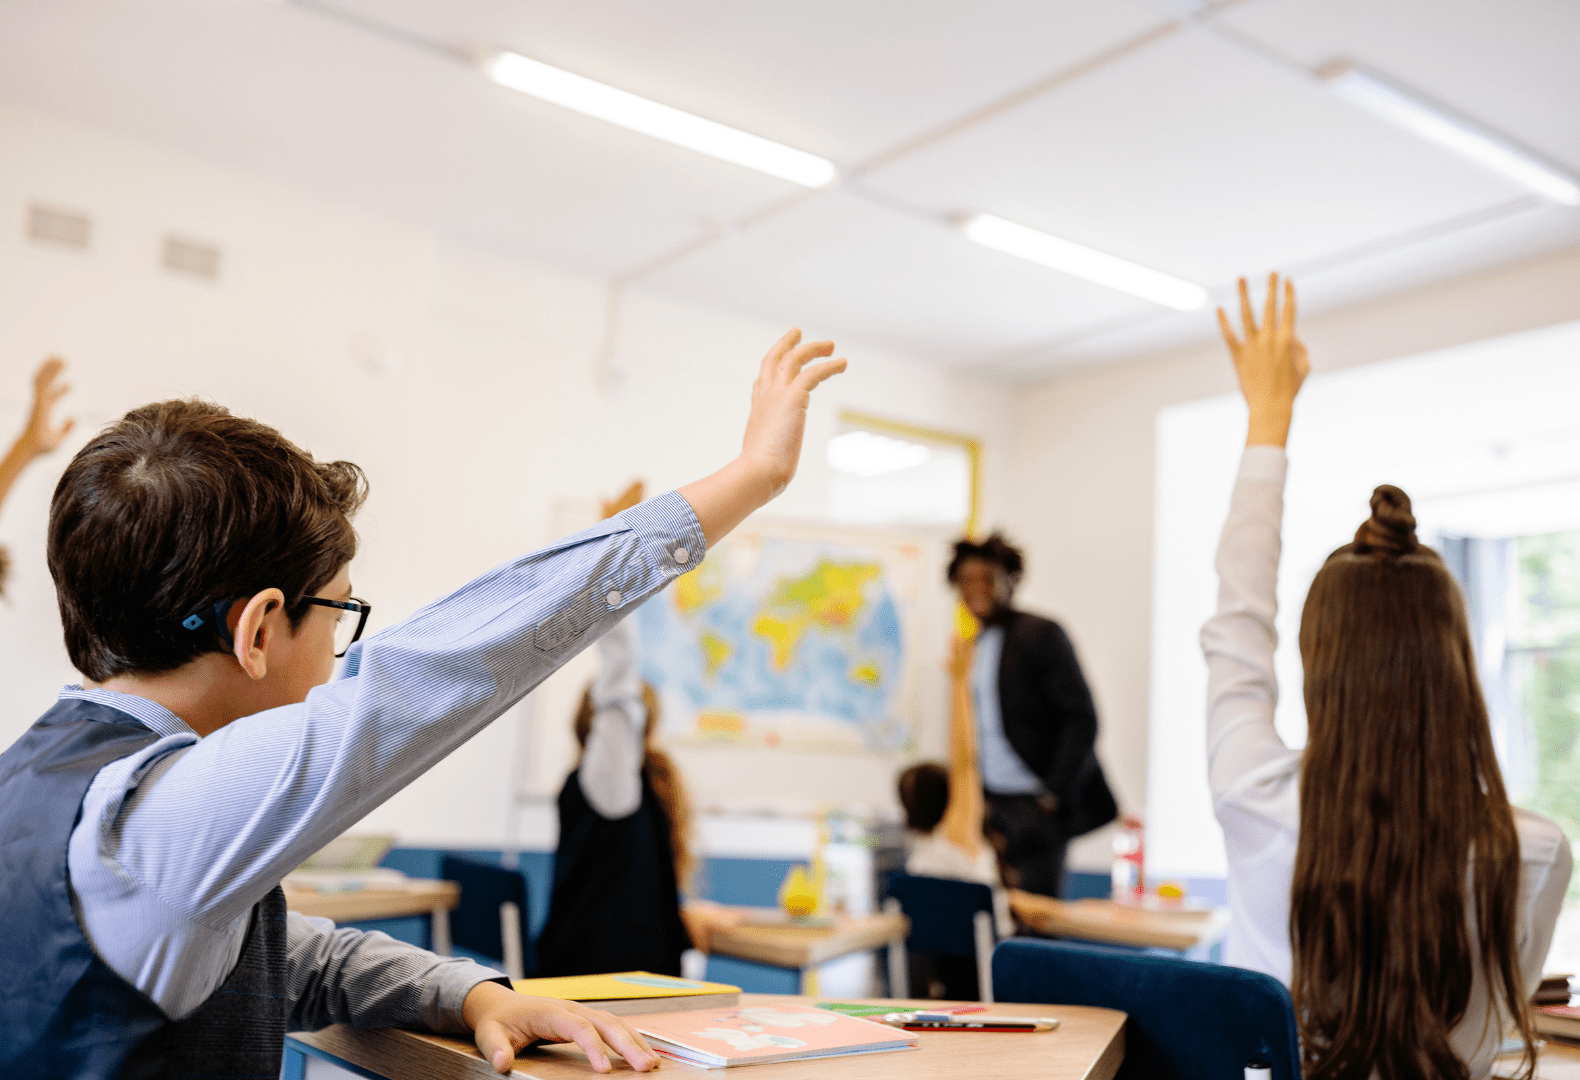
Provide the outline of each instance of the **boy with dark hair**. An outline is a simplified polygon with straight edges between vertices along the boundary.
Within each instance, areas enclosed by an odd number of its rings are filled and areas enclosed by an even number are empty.
[[[757,377],[741,455],[718,472],[493,571],[348,651],[346,677],[328,683],[340,645],[359,634],[368,605],[351,597],[352,516],[366,492],[360,470],[346,462],[319,464],[272,429],[202,402],[163,402],[136,410],[97,436],[68,467],[53,498],[48,548],[70,655],[86,677],[0,757],[0,918],[8,930],[0,954],[0,1074],[61,1078],[278,1076],[284,1031],[334,1023],[474,1031],[480,1052],[503,1073],[516,1050],[535,1039],[578,1042],[598,1071],[608,1071],[610,1046],[641,1072],[658,1062],[639,1034],[619,1019],[578,1005],[515,994],[497,971],[285,911],[280,878],[510,707],[560,665],[696,561],[748,514],[779,493],[795,472],[810,392],[845,362],[807,364],[832,352],[831,343],[801,344],[794,330],[768,351]]]

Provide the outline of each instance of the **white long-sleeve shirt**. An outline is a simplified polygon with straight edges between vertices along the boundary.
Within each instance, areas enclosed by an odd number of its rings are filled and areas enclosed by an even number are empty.
[[[605,819],[616,820],[629,816],[640,807],[642,792],[642,767],[645,755],[647,711],[643,700],[635,619],[627,619],[613,626],[598,642],[599,668],[591,689],[593,718],[579,767],[578,782],[591,807]]]
[[[1225,960],[1291,982],[1292,956],[1288,929],[1291,883],[1299,829],[1299,780],[1303,751],[1287,747],[1273,727],[1277,688],[1274,668],[1276,597],[1283,491],[1287,462],[1281,447],[1249,446],[1244,453],[1216,558],[1220,587],[1217,613],[1203,626],[1201,640],[1208,667],[1207,745],[1210,789],[1227,848],[1229,900],[1232,915]],[[1527,997],[1537,986],[1572,868],[1570,847],[1558,825],[1528,810],[1515,809],[1521,856],[1517,942]],[[1469,1066],[1471,1077],[1488,1077],[1503,1031],[1478,960],[1466,1016],[1451,1036],[1454,1049]]]

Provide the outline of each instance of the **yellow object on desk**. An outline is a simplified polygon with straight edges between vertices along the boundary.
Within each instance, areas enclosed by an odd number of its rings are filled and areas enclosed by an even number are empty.
[[[779,901],[784,910],[794,919],[809,916],[815,913],[819,904],[819,895],[804,866],[796,863],[788,872],[780,888]]]
[[[741,988],[732,985],[684,979],[641,971],[617,973],[513,980],[513,989],[524,994],[580,1002],[595,1008],[618,1015],[731,1007],[737,1004]]]

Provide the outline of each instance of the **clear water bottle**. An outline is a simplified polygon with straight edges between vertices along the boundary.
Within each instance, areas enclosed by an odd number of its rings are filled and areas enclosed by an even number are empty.
[[[1119,902],[1140,903],[1144,894],[1144,833],[1141,818],[1127,814],[1121,819],[1120,826],[1113,839],[1112,886],[1112,899]]]

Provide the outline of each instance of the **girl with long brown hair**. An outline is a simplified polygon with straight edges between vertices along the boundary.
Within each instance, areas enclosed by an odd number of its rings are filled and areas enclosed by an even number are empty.
[[[553,976],[638,970],[680,976],[682,953],[694,946],[707,949],[708,916],[687,914],[680,905],[680,893],[689,886],[694,866],[690,845],[690,805],[679,770],[652,739],[659,716],[657,696],[639,674],[635,621],[627,618],[599,639],[600,669],[593,683],[584,693],[573,723],[582,756],[559,796],[560,837],[550,913],[539,942],[538,975]],[[642,501],[640,480],[603,509],[606,518]]]
[[[1309,740],[1304,750],[1287,748],[1273,726],[1276,590],[1286,443],[1295,398],[1309,368],[1304,347],[1294,333],[1294,289],[1284,282],[1282,311],[1275,274],[1259,326],[1241,280],[1242,338],[1218,312],[1249,410],[1249,434],[1217,555],[1220,605],[1201,633],[1209,671],[1208,740],[1210,786],[1228,852],[1231,923],[1227,961],[1277,976],[1292,988],[1307,1078],[1342,1080],[1487,1077],[1506,1031],[1524,1042],[1526,1076],[1535,1064],[1528,1001],[1538,981],[1571,870],[1570,848],[1556,824],[1509,804],[1496,758],[1459,590],[1437,554],[1419,543],[1408,497],[1395,486],[1378,486],[1354,541],[1331,554],[1310,586],[1299,628]]]

